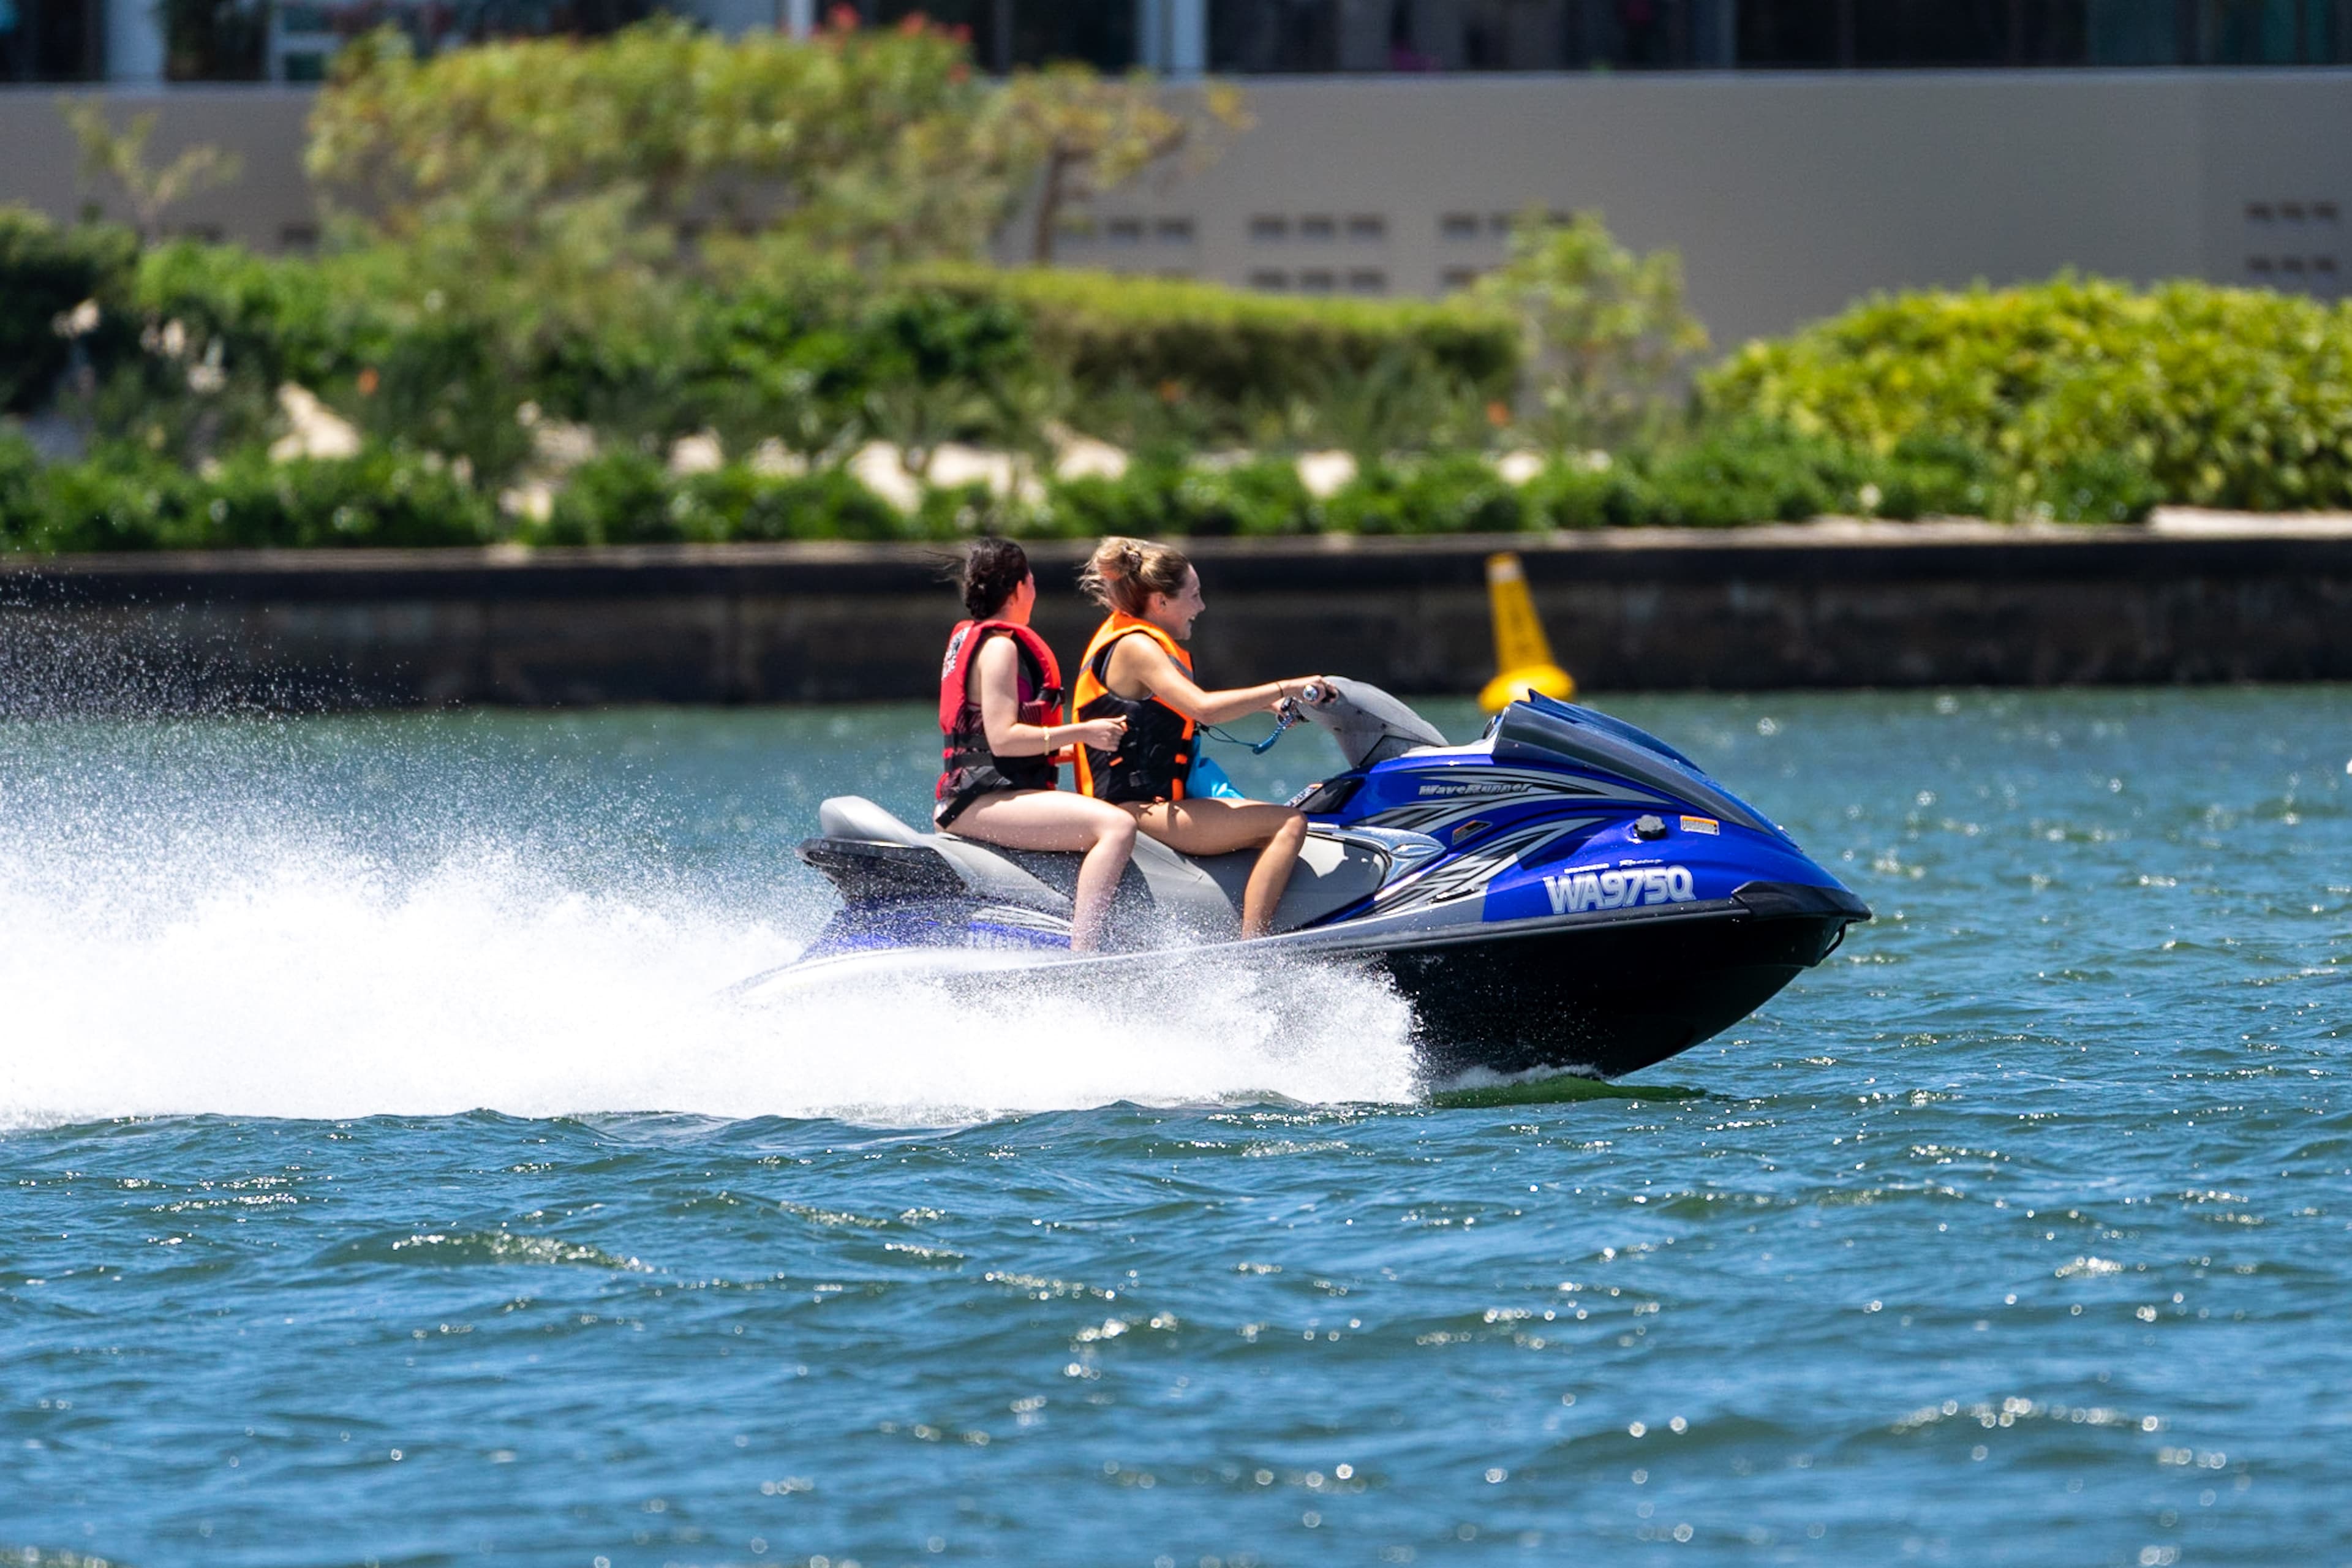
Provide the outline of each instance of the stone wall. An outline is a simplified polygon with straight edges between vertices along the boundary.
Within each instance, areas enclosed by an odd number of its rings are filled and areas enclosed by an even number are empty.
[[[1488,548],[1519,549],[1557,654],[1588,691],[2352,679],[2352,528],[2040,530],[1940,524],[1771,528],[1697,536],[1647,531],[1545,539],[1205,541],[1193,544],[1210,605],[1192,643],[1208,680],[1231,684],[1312,670],[1355,675],[1403,693],[1473,692],[1494,670],[1482,565]],[[956,597],[940,580],[942,553],[927,547],[810,544],[520,552],[319,552],[86,558],[0,563],[0,706],[16,710],[245,702],[269,708],[635,702],[744,703],[929,699]],[[1038,624],[1072,658],[1096,618],[1070,587],[1082,546],[1052,542],[1032,549],[1045,590]]]

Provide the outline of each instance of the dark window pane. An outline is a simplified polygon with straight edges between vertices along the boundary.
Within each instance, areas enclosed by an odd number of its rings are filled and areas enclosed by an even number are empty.
[[[1213,70],[1251,73],[1328,72],[1338,68],[1338,0],[1210,0],[1210,63]]]

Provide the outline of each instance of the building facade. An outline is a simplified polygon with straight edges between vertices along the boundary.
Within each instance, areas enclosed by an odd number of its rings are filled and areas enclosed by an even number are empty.
[[[993,68],[1075,58],[1114,71],[1140,67],[1172,76],[1631,71],[2248,67],[2352,63],[2352,0],[845,0],[866,23],[889,23],[916,13],[970,30],[982,62]],[[844,0],[0,0],[0,81],[315,80],[342,37],[391,20],[429,46],[502,35],[604,31],[671,9],[728,32],[772,27],[804,33]]]

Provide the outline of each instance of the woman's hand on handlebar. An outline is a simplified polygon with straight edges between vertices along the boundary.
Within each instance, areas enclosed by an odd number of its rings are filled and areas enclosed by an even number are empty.
[[[1333,691],[1328,677],[1317,675],[1307,677],[1286,679],[1276,684],[1276,695],[1266,705],[1266,710],[1279,715],[1286,706],[1295,703],[1318,704],[1329,700]]]
[[[1076,721],[1070,728],[1075,731],[1072,742],[1099,751],[1115,751],[1122,742],[1127,724],[1125,718],[1113,717]]]

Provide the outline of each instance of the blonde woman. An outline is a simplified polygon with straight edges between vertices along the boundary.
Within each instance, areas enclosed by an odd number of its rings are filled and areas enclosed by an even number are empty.
[[[1306,675],[1243,689],[1206,691],[1197,683],[1184,642],[1205,606],[1197,573],[1183,554],[1166,544],[1116,537],[1102,540],[1081,575],[1080,585],[1110,613],[1086,648],[1073,692],[1078,720],[1120,719],[1127,726],[1115,747],[1082,746],[1076,758],[1080,790],[1131,812],[1142,832],[1188,855],[1213,855],[1254,848],[1261,852],[1244,888],[1242,936],[1265,936],[1294,868],[1307,828],[1303,814],[1277,804],[1191,796],[1187,788],[1200,727],[1279,707],[1319,678]]]

